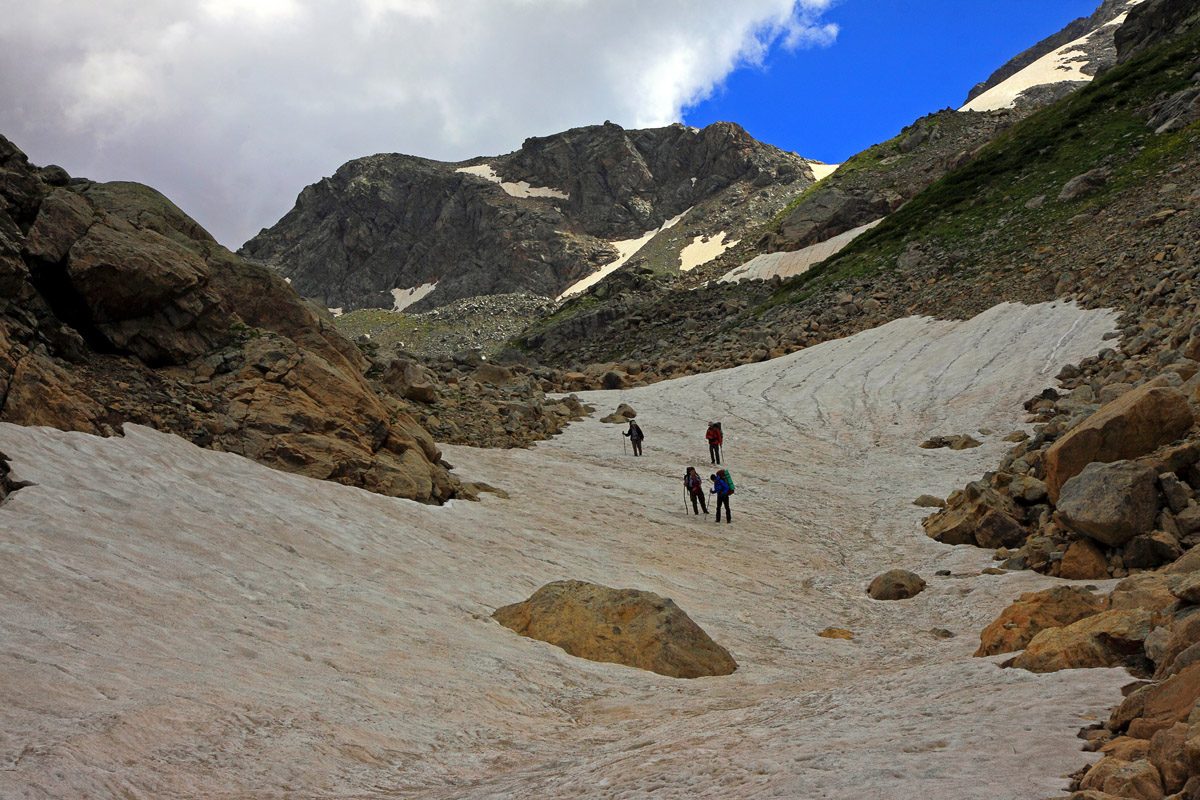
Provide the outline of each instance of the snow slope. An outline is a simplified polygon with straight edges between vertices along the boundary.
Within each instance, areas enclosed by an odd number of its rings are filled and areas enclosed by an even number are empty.
[[[679,254],[680,262],[680,270],[686,272],[709,262],[739,243],[740,239],[727,240],[728,232],[722,231],[714,236],[697,236],[693,238],[692,242],[683,248]]]
[[[1062,365],[1098,351],[1115,315],[1059,305],[998,307],[966,323],[909,319],[763,363],[632,390],[587,394],[602,410],[629,401],[647,433],[645,458],[624,456],[618,428],[591,418],[531,450],[445,449],[461,473],[503,487],[512,497],[430,507],[281,473],[133,425],[123,440],[0,424],[0,448],[33,486],[16,492],[0,510],[0,796],[30,798],[820,798],[1026,799],[1063,793],[1063,776],[1087,759],[1073,734],[1120,699],[1123,671],[1098,669],[1037,676],[971,657],[981,628],[1017,595],[1054,582],[1032,573],[979,576],[991,553],[939,544],[923,536],[912,499],[925,492],[943,495],[995,463],[1024,398],[1047,385]],[[739,660],[734,676],[688,681],[574,658],[557,648],[517,636],[490,620],[489,612],[561,577],[648,589],[672,598]],[[705,421],[724,421],[727,460],[737,482],[732,526],[685,516],[680,478],[687,463],[703,463]],[[893,566],[918,570],[931,587],[912,601],[882,604],[864,595],[870,577]],[[985,446],[961,452],[920,450],[927,435],[974,432]],[[852,629],[854,642],[816,637],[828,624]]]
[[[1037,86],[1068,81],[1079,82],[1090,82],[1094,76],[1084,72],[1082,68],[1089,63],[1089,42],[1095,37],[1106,37],[1110,42],[1115,31],[1126,19],[1129,11],[1125,11],[1095,30],[1047,54],[1013,75],[974,98],[958,110],[963,111],[988,111],[1013,107],[1022,93]],[[1144,0],[1130,0],[1129,8],[1140,4]]]
[[[545,187],[532,187],[527,181],[507,182],[502,180],[490,165],[484,164],[476,166],[459,168],[456,172],[471,174],[497,184],[508,194],[513,197],[528,198],[534,197],[558,199],[569,199],[569,195],[561,190]]]
[[[811,267],[839,252],[859,236],[883,222],[882,218],[832,237],[827,240],[796,251],[786,251],[762,254],[731,270],[720,278],[720,282],[737,282],[750,279],[768,279],[775,276],[786,278],[805,272]]]
[[[434,291],[437,285],[437,281],[410,288],[396,288],[391,290],[394,301],[392,311],[403,311]]]
[[[641,236],[633,239],[608,241],[608,243],[617,249],[619,255],[618,259],[604,265],[590,275],[571,285],[555,299],[560,300],[583,292],[623,266],[658,234],[673,227],[681,221],[691,210],[690,208],[677,216],[666,221],[660,227],[646,232]]]

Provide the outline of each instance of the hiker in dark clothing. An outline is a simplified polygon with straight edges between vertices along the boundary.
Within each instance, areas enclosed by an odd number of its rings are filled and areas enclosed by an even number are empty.
[[[634,455],[638,456],[642,455],[642,443],[645,437],[642,431],[635,421],[630,421],[629,428],[623,435],[629,437],[634,451]]]
[[[726,472],[723,471],[719,473],[711,475],[710,478],[713,482],[713,487],[709,492],[717,495],[717,501],[715,521],[720,522],[721,507],[724,506],[726,515],[726,522],[731,523],[731,517],[729,501],[729,497],[733,490],[726,477]]]
[[[705,436],[709,444],[710,457],[712,464],[720,464],[721,447],[723,440],[720,422],[711,422],[706,432]]]
[[[688,467],[684,479],[685,486],[690,497],[694,513],[699,516],[701,508],[706,516],[709,512],[707,508],[706,501],[702,486],[702,481],[694,467]]]

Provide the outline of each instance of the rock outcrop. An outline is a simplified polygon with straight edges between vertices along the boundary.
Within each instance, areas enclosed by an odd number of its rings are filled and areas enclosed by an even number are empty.
[[[1027,531],[1024,526],[1024,515],[1013,501],[995,489],[980,482],[973,482],[963,489],[954,493],[947,499],[945,508],[923,521],[926,534],[938,541],[952,545],[967,544],[992,548],[1017,546],[1026,539]]]
[[[27,485],[26,483],[13,479],[11,475],[11,470],[8,457],[0,451],[0,505],[13,492]]]
[[[1023,650],[1036,635],[1046,629],[1066,626],[1104,610],[1104,599],[1085,589],[1078,587],[1059,586],[1047,590],[1023,594],[981,633],[981,643],[974,656],[988,656]]]
[[[1157,513],[1156,473],[1153,469],[1130,461],[1117,461],[1110,463],[1092,463],[1064,484],[1057,504],[1059,517],[1067,528],[1111,547],[1121,547],[1137,535],[1148,531],[1153,527]]]
[[[492,615],[498,622],[522,635],[556,645],[572,655],[594,661],[618,663],[673,677],[686,678],[727,675],[737,670],[737,664],[726,650],[717,644],[672,601],[649,592],[629,589],[619,590],[578,581],[560,581],[544,585],[526,601],[497,609]]]
[[[1197,18],[1197,10],[1194,3],[1189,0],[1148,0],[1131,10],[1125,24],[1116,32],[1115,39],[1119,63],[1124,63],[1140,53],[1173,37],[1194,24]]]
[[[280,469],[361,487],[380,493],[431,502],[447,500],[457,491],[431,437],[406,413],[372,388],[363,374],[370,362],[272,271],[232,255],[162,195],[143,185],[56,178],[50,184],[12,143],[0,137],[0,420],[110,435],[128,420],[177,434],[203,446],[235,452]]]
[[[1181,437],[1192,427],[1194,419],[1186,398],[1172,387],[1148,383],[1140,388],[1127,392],[1101,408],[1057,441],[1046,451],[1045,462],[1046,481],[1051,501],[1056,502],[1063,485],[1092,462],[1108,462],[1137,458]]]
[[[1023,652],[1011,662],[1011,666],[1040,673],[1071,669],[1122,666],[1147,674],[1148,664],[1144,651],[1144,643],[1154,627],[1151,613],[1139,610],[1111,610],[1088,616],[1066,626],[1047,628],[1036,634]]]

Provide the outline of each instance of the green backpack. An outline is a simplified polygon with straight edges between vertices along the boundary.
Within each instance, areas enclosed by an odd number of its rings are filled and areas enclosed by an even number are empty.
[[[726,468],[725,470],[721,470],[720,474],[724,479],[729,488],[729,493],[732,494],[735,492],[735,485],[729,472]]]

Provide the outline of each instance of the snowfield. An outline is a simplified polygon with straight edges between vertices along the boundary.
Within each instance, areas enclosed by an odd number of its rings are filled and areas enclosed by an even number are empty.
[[[569,195],[561,190],[548,187],[533,187],[526,181],[510,182],[503,181],[488,164],[458,168],[456,172],[471,174],[497,184],[510,196],[522,198],[533,198],[569,199]]]
[[[974,98],[958,110],[982,112],[1014,107],[1021,94],[1034,87],[1068,81],[1077,82],[1090,82],[1095,77],[1084,72],[1083,68],[1088,62],[1088,43],[1093,37],[1104,36],[1111,40],[1116,29],[1122,25],[1128,16],[1127,9],[1108,22],[1085,35],[1056,49]],[[1138,5],[1145,0],[1128,0],[1128,8]]]
[[[597,284],[605,277],[623,266],[658,234],[676,225],[693,209],[689,208],[677,216],[666,221],[659,227],[646,232],[640,237],[624,240],[612,240],[607,243],[618,250],[619,256],[616,260],[604,265],[590,275],[571,285],[555,299],[560,300],[580,293]]]
[[[679,254],[680,262],[680,271],[690,271],[711,261],[739,243],[740,239],[727,240],[727,232],[723,231],[716,235],[707,237],[701,235],[693,238],[692,242],[683,248]]]
[[[430,294],[436,289],[437,281],[410,288],[394,288],[390,293],[393,297],[394,301],[392,310],[398,312],[403,311]]]
[[[794,251],[784,251],[762,254],[731,270],[720,278],[719,282],[739,282],[743,280],[758,279],[765,280],[776,276],[787,278],[806,272],[811,267],[831,257],[849,245],[853,240],[882,223],[883,217],[869,223],[844,232],[819,243]]]
[[[0,507],[0,796],[30,798],[532,798],[1023,798],[1061,794],[1067,774],[1088,759],[1074,733],[1120,700],[1121,669],[1034,675],[971,657],[981,628],[1018,595],[1055,582],[1031,573],[979,576],[992,554],[926,539],[911,500],[925,492],[943,496],[992,466],[1006,447],[999,438],[1021,424],[1020,401],[1048,385],[1062,366],[1098,351],[1116,316],[1061,304],[999,306],[965,323],[910,318],[775,360],[623,392],[588,393],[601,412],[532,450],[445,449],[460,474],[504,488],[512,497],[430,507],[285,474],[133,425],[122,440],[0,424],[0,443],[18,477],[35,482]],[[733,676],[689,681],[573,658],[558,648],[520,637],[490,620],[490,612],[562,577],[650,590],[673,599],[740,662]],[[687,463],[706,471],[705,422],[724,422],[727,461],[737,483],[731,526],[685,515],[681,476]],[[919,571],[930,587],[910,602],[873,602],[864,591],[871,577],[895,566]],[[647,434],[645,457],[624,456],[620,428],[597,421],[621,400],[633,405]],[[985,446],[960,452],[917,448],[930,434],[975,434]],[[855,631],[854,642],[815,635],[830,624]]]

